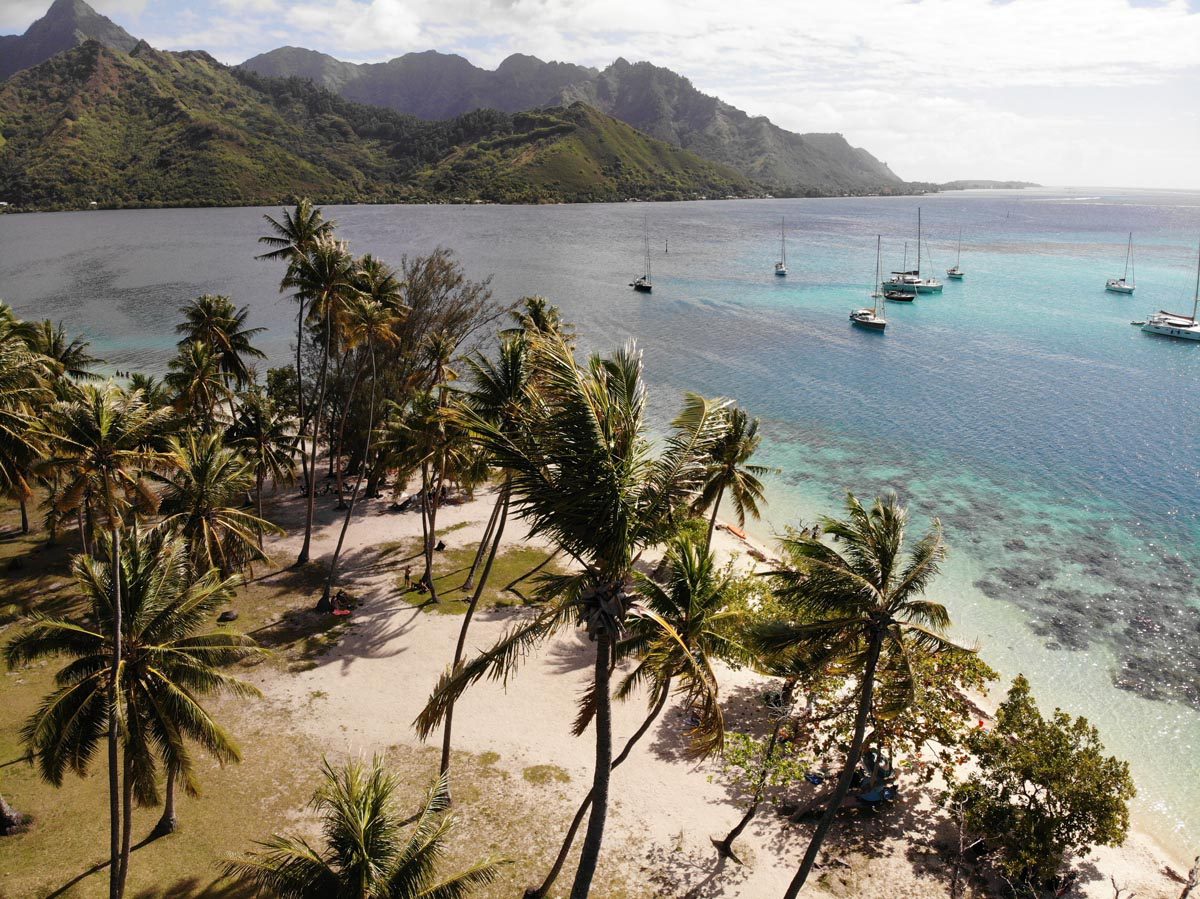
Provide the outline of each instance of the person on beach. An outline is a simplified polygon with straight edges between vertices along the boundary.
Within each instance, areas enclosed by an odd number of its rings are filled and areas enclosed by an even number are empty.
[[[412,565],[407,565],[404,569],[404,587],[405,591],[410,591],[412,587]]]

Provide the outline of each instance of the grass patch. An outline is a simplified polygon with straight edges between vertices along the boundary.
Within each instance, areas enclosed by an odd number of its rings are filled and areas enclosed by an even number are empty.
[[[567,783],[571,781],[571,775],[559,766],[546,764],[533,766],[525,768],[522,773],[523,779],[536,785],[546,785],[554,782]]]
[[[409,565],[414,583],[419,579],[425,566],[420,543],[418,539],[382,546],[382,553],[387,562],[401,572],[396,582],[403,601],[432,613],[447,615],[460,615],[465,613],[474,590],[463,589],[474,560],[477,546],[451,547],[434,555],[434,585],[440,602],[430,602],[428,594],[411,589],[405,592],[403,571]],[[514,547],[497,555],[479,604],[480,609],[508,607],[525,604],[523,596],[502,588],[545,561],[550,553],[540,548]],[[516,587],[527,597],[536,582],[536,576]],[[538,573],[563,573],[556,560]]]

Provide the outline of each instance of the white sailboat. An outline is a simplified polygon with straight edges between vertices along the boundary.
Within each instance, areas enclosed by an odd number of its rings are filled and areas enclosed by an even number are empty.
[[[774,272],[776,276],[787,276],[785,232],[785,220],[781,216],[781,228],[780,259],[775,263]]]
[[[916,291],[912,288],[883,285],[881,285],[883,295],[886,300],[896,302],[914,302],[916,295]],[[903,267],[907,270],[907,254],[908,244],[906,240],[904,247]]]
[[[917,249],[917,260],[915,269],[891,273],[892,277],[884,285],[885,289],[915,293],[940,293],[943,288],[942,282],[932,278],[922,278],[920,272],[921,250],[921,208],[918,208]]]
[[[1179,313],[1172,313],[1164,310],[1150,316],[1141,327],[1143,331],[1176,338],[1200,341],[1200,321],[1197,317],[1200,306],[1200,250],[1198,250],[1197,272],[1194,293],[1193,311],[1190,316]]]
[[[1130,232],[1128,244],[1124,275],[1120,278],[1111,278],[1106,281],[1106,291],[1124,294],[1132,294],[1135,289],[1135,274],[1133,269],[1132,242],[1132,232]]]
[[[855,325],[869,330],[882,331],[886,328],[887,320],[879,314],[878,302],[881,292],[880,287],[882,278],[881,261],[881,237],[877,234],[877,255],[874,280],[871,295],[873,302],[873,307],[868,309],[858,309],[850,313],[850,321]]]
[[[965,273],[961,267],[961,238],[962,234],[960,229],[958,241],[957,256],[955,265],[946,272],[948,278],[955,280],[963,280]]]
[[[648,233],[648,222],[644,218],[644,273],[629,285],[636,291],[648,293],[652,292],[652,285],[651,264]]]

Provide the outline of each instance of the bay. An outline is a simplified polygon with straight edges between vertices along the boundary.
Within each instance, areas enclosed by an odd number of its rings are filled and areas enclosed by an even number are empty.
[[[846,489],[865,496],[892,488],[912,503],[917,528],[939,515],[953,552],[934,594],[951,606],[958,638],[977,644],[1006,678],[1024,671],[1044,705],[1086,715],[1100,727],[1109,749],[1131,760],[1139,787],[1136,823],[1182,854],[1200,842],[1200,422],[1196,405],[1200,346],[1146,335],[1128,323],[1158,309],[1190,310],[1200,223],[1200,193],[1079,190],[951,193],[921,198],[863,198],[541,207],[431,206],[329,208],[353,250],[394,261],[441,246],[455,249],[472,278],[491,277],[496,298],[507,303],[533,293],[547,296],[578,326],[585,349],[608,350],[633,337],[643,347],[657,421],[667,421],[685,390],[733,397],[763,419],[764,461],[782,470],[771,482],[767,518],[750,529],[762,538],[837,508]],[[251,324],[270,329],[261,342],[276,364],[286,364],[296,309],[277,289],[280,266],[254,260],[264,209],[199,209],[0,216],[0,293],[23,317],[60,319],[89,338],[113,370],[162,370],[174,348],[178,307],[201,293],[224,293],[251,307]],[[959,228],[966,279],[909,305],[887,304],[888,330],[882,335],[852,329],[847,312],[868,303],[876,234],[883,235],[885,269],[900,268],[906,240],[913,261],[917,205],[925,225],[924,269],[939,274],[953,263]],[[1104,279],[1122,273],[1127,233],[1134,231],[1138,288],[1132,298],[1104,292]],[[649,297],[628,289],[641,267],[643,226],[651,235],[655,288]],[[789,228],[789,277],[773,277],[781,215]]]

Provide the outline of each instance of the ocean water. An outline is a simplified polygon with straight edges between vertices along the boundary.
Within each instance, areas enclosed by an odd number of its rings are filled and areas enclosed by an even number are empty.
[[[846,489],[865,496],[894,489],[910,502],[918,529],[936,514],[945,525],[952,556],[932,593],[951,608],[960,640],[978,642],[986,659],[1007,678],[1024,671],[1043,703],[1087,716],[1100,727],[1108,749],[1131,760],[1138,784],[1135,821],[1181,855],[1200,843],[1200,387],[1200,345],[1153,337],[1129,325],[1156,309],[1190,310],[1200,228],[1200,193],[1036,190],[947,194],[925,197],[539,207],[347,207],[328,210],[354,249],[391,259],[450,246],[473,278],[491,277],[496,298],[509,303],[529,294],[545,294],[577,325],[586,348],[606,350],[634,336],[644,350],[656,416],[667,421],[684,389],[732,397],[763,419],[763,462],[778,467],[765,520],[750,527],[763,538],[823,512],[836,513]],[[285,365],[296,310],[277,290],[280,266],[253,260],[264,210],[231,209],[0,216],[0,294],[24,316],[62,318],[117,369],[162,369],[173,350],[178,306],[202,292],[224,292],[252,308],[252,322],[270,329],[261,344]],[[960,228],[965,279],[909,305],[888,303],[885,335],[853,329],[847,312],[868,303],[877,234],[883,236],[884,270],[900,267],[906,240],[912,262],[918,204],[935,274],[952,265]],[[1122,273],[1128,232],[1134,231],[1137,292],[1131,297],[1105,293],[1104,279]],[[627,287],[640,271],[643,227],[649,231],[656,290],[648,297]],[[789,277],[773,277],[781,215],[787,217]]]

